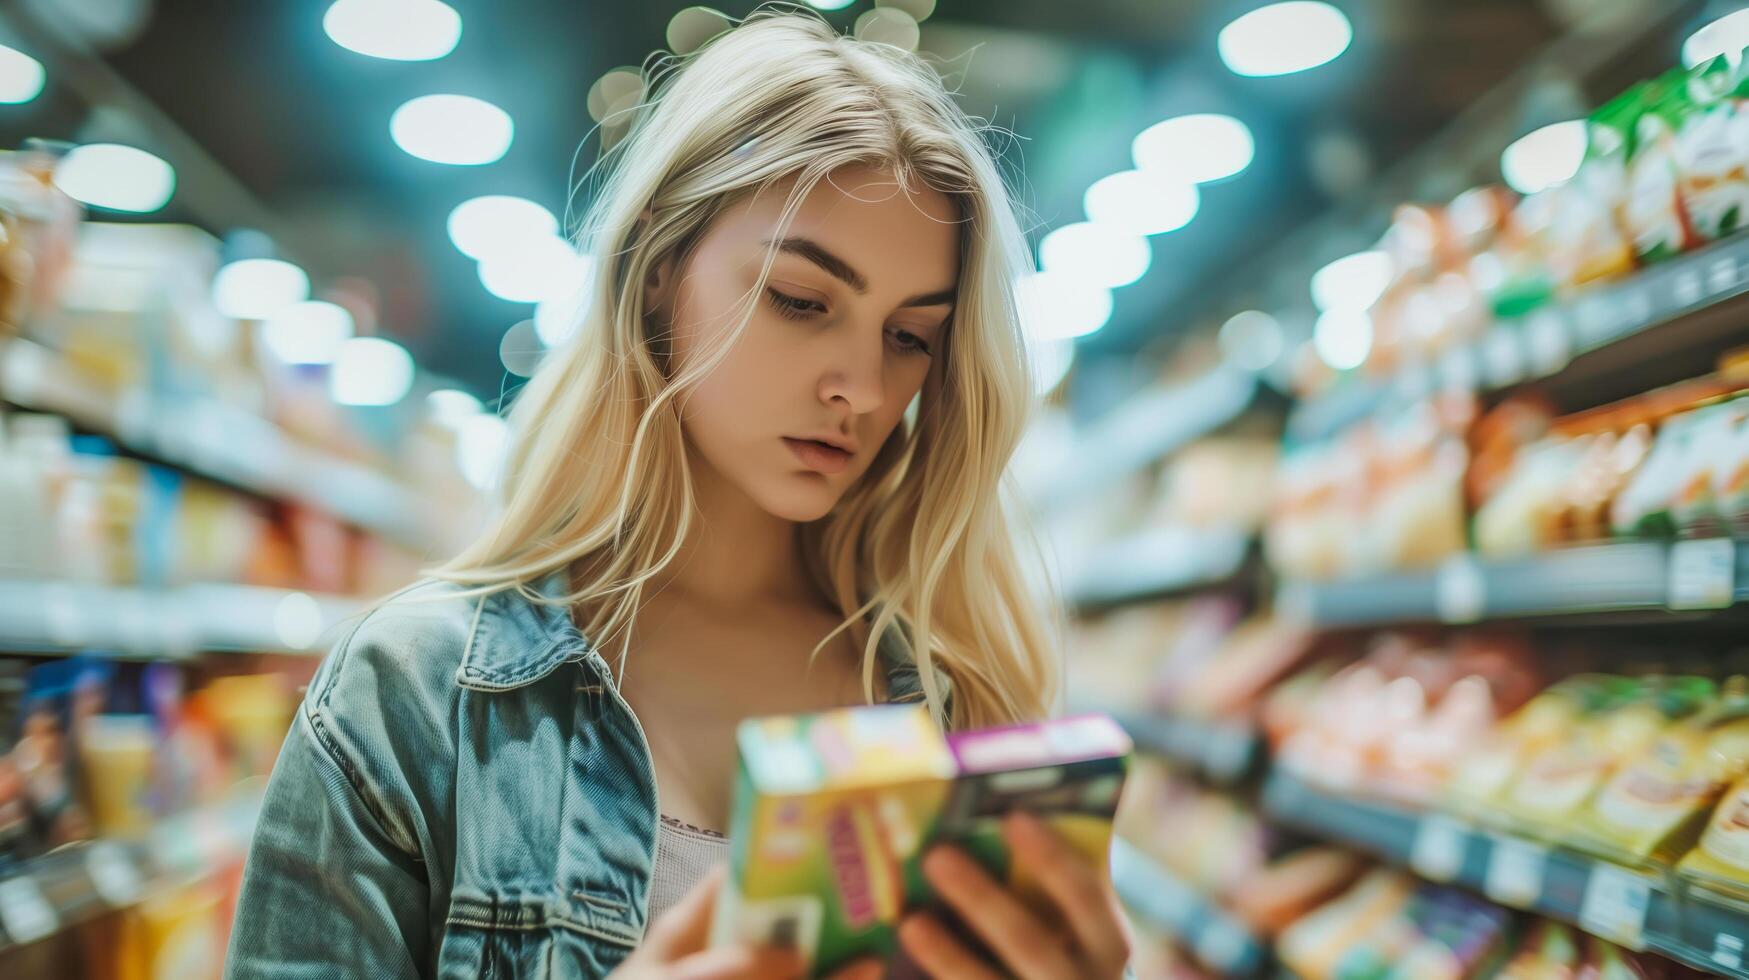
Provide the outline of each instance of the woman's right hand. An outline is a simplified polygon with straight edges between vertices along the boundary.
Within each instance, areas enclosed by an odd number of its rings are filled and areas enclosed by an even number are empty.
[[[799,980],[804,976],[805,964],[799,955],[787,949],[734,946],[707,948],[713,908],[727,871],[720,866],[708,874],[684,899],[653,923],[640,947],[610,976],[610,980]],[[879,980],[883,972],[877,962],[862,962],[832,974],[831,980]]]

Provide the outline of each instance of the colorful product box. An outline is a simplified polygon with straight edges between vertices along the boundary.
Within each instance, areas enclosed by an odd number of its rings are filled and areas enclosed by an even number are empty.
[[[1036,724],[941,736],[923,706],[856,707],[816,715],[749,720],[738,729],[739,762],[731,836],[730,877],[715,912],[713,942],[786,945],[800,950],[814,977],[868,956],[893,963],[894,977],[912,975],[898,956],[896,926],[904,913],[935,904],[919,864],[935,844],[952,843],[972,855],[1023,898],[1045,909],[1041,887],[1011,863],[1000,830],[1001,817],[1020,810],[1038,815],[1096,867],[1108,861],[1112,823],[1133,746],[1119,725],[1103,715],[1083,715]]]

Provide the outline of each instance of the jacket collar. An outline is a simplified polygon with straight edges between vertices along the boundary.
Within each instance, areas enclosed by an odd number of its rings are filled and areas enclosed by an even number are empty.
[[[566,606],[553,601],[535,603],[515,587],[477,598],[468,640],[456,677],[458,685],[482,691],[511,691],[546,677],[564,663],[587,660],[595,651],[593,645],[576,626]],[[913,702],[925,700],[918,671],[902,632],[895,626],[885,632],[878,647],[887,672],[889,702]],[[526,589],[548,600],[557,600],[569,592],[567,569],[561,568],[527,584]]]

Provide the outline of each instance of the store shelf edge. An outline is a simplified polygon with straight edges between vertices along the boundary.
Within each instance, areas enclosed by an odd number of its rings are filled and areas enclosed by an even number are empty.
[[[435,538],[417,517],[421,511],[411,491],[374,470],[300,444],[265,419],[200,397],[174,403],[136,390],[113,395],[89,380],[51,350],[33,342],[15,338],[0,340],[0,399],[30,410],[65,416],[83,427],[109,435],[129,451],[271,498],[298,501],[414,548],[424,548]]]
[[[1271,958],[1268,946],[1257,938],[1248,927],[1127,841],[1114,837],[1111,858],[1114,888],[1129,908],[1155,926],[1180,940],[1204,965],[1226,977],[1262,977]]]
[[[1478,827],[1463,825],[1459,856],[1444,865],[1447,872],[1433,878],[1499,899],[1495,849],[1509,846],[1535,855],[1540,864],[1533,896],[1512,905],[1591,931],[1584,914],[1587,890],[1594,874],[1605,873],[1646,881],[1647,899],[1642,936],[1645,949],[1709,972],[1749,980],[1749,970],[1718,961],[1711,943],[1716,935],[1749,937],[1749,909],[1739,910],[1685,895],[1667,878],[1649,877],[1578,852]],[[1384,802],[1353,799],[1314,787],[1278,769],[1267,777],[1263,793],[1263,809],[1278,823],[1310,835],[1352,847],[1426,877],[1426,859],[1416,856],[1426,814]],[[1449,826],[1450,817],[1432,815]],[[1607,939],[1622,941],[1622,937],[1605,935]]]
[[[1420,394],[1438,385],[1458,385],[1481,391],[1503,390],[1525,382],[1556,376],[1575,358],[1637,336],[1749,292],[1749,235],[1741,235],[1640,271],[1623,281],[1590,289],[1568,301],[1543,308],[1518,321],[1496,323],[1482,338],[1445,355],[1438,363],[1400,371],[1387,381],[1355,381],[1301,403],[1290,417],[1289,432],[1298,441],[1323,439],[1381,408],[1395,396]]]
[[[174,660],[202,652],[314,653],[334,627],[363,607],[362,600],[240,585],[201,584],[162,589],[87,585],[65,582],[0,580],[0,648],[19,652],[74,653],[89,650],[104,654]]]

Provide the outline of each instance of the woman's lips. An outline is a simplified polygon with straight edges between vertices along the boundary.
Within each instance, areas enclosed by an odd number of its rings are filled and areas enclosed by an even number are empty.
[[[851,459],[851,454],[841,449],[816,441],[783,437],[784,442],[795,456],[806,466],[824,474],[834,474],[843,471],[848,465]]]

